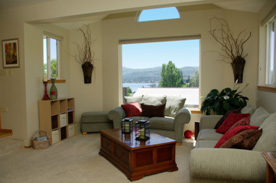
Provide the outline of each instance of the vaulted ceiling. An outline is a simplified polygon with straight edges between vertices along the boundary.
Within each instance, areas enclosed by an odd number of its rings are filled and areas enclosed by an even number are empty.
[[[262,7],[263,7],[267,0],[181,0],[181,6],[201,5],[208,4],[212,4],[221,8],[226,9],[242,11],[251,12],[255,12],[255,13],[259,12]],[[68,19],[66,19],[56,22],[52,22],[67,29],[70,29],[78,27],[81,25],[98,21],[111,14],[113,13],[111,12],[107,13],[104,13],[96,15],[72,18]],[[57,1],[59,0],[0,0],[0,11],[6,9],[17,7],[21,7],[36,4],[51,2]],[[160,0],[156,0],[153,2],[157,5],[158,5],[158,1],[162,1]],[[91,0],[91,3],[93,3],[93,0]]]

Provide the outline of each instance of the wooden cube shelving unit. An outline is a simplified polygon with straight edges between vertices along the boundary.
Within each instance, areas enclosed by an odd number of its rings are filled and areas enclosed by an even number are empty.
[[[39,103],[39,115],[40,129],[43,129],[47,131],[50,137],[51,144],[54,144],[60,141],[75,135],[76,134],[75,121],[75,105],[74,98],[58,98],[60,99],[52,100],[40,100]]]

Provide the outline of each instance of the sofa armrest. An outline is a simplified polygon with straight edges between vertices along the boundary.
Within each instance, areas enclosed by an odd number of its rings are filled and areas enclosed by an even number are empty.
[[[264,181],[266,176],[266,163],[260,152],[256,151],[236,149],[226,148],[196,148],[191,151],[190,160],[190,173],[192,177],[204,178],[217,179],[236,180],[259,181]]]
[[[108,112],[108,118],[113,121],[113,124],[114,128],[121,128],[121,120],[126,117],[126,114],[122,107],[117,107]]]
[[[182,108],[177,114],[175,117],[174,122],[175,138],[176,141],[182,143],[183,137],[184,128],[184,124],[188,124],[189,123],[191,118],[191,114],[190,110],[186,108]]]
[[[222,115],[204,115],[206,116],[202,116],[200,120],[199,130],[204,129],[214,129],[214,128],[219,120],[221,119]]]

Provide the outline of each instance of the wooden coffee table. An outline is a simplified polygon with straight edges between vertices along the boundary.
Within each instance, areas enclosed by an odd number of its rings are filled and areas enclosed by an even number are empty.
[[[143,178],[144,176],[153,174],[165,171],[177,171],[178,168],[175,162],[175,149],[176,141],[172,139],[156,134],[151,132],[149,140],[145,141],[140,141],[135,139],[134,133],[128,134],[122,134],[120,129],[110,129],[106,130],[101,130],[101,148],[99,154],[104,157],[108,160],[125,174],[129,180],[134,181]]]
[[[266,160],[267,166],[266,179],[266,183],[273,183],[274,177],[274,172],[276,172],[276,160],[274,156],[272,155],[276,153],[276,152],[272,153],[274,152],[263,152],[261,153],[265,160]]]

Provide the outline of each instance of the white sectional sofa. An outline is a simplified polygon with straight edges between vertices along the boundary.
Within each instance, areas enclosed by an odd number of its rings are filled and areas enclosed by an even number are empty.
[[[191,182],[223,182],[224,180],[227,182],[265,182],[266,172],[266,163],[260,152],[276,152],[276,113],[270,114],[260,106],[257,110],[250,106],[246,106],[240,113],[250,113],[250,125],[259,126],[262,130],[262,134],[252,150],[247,150],[231,148],[214,148],[214,147],[223,134],[216,133],[214,128],[217,122],[222,116],[218,115],[202,116],[200,121],[199,132],[197,139],[196,146],[191,152],[190,159],[190,166]]]

